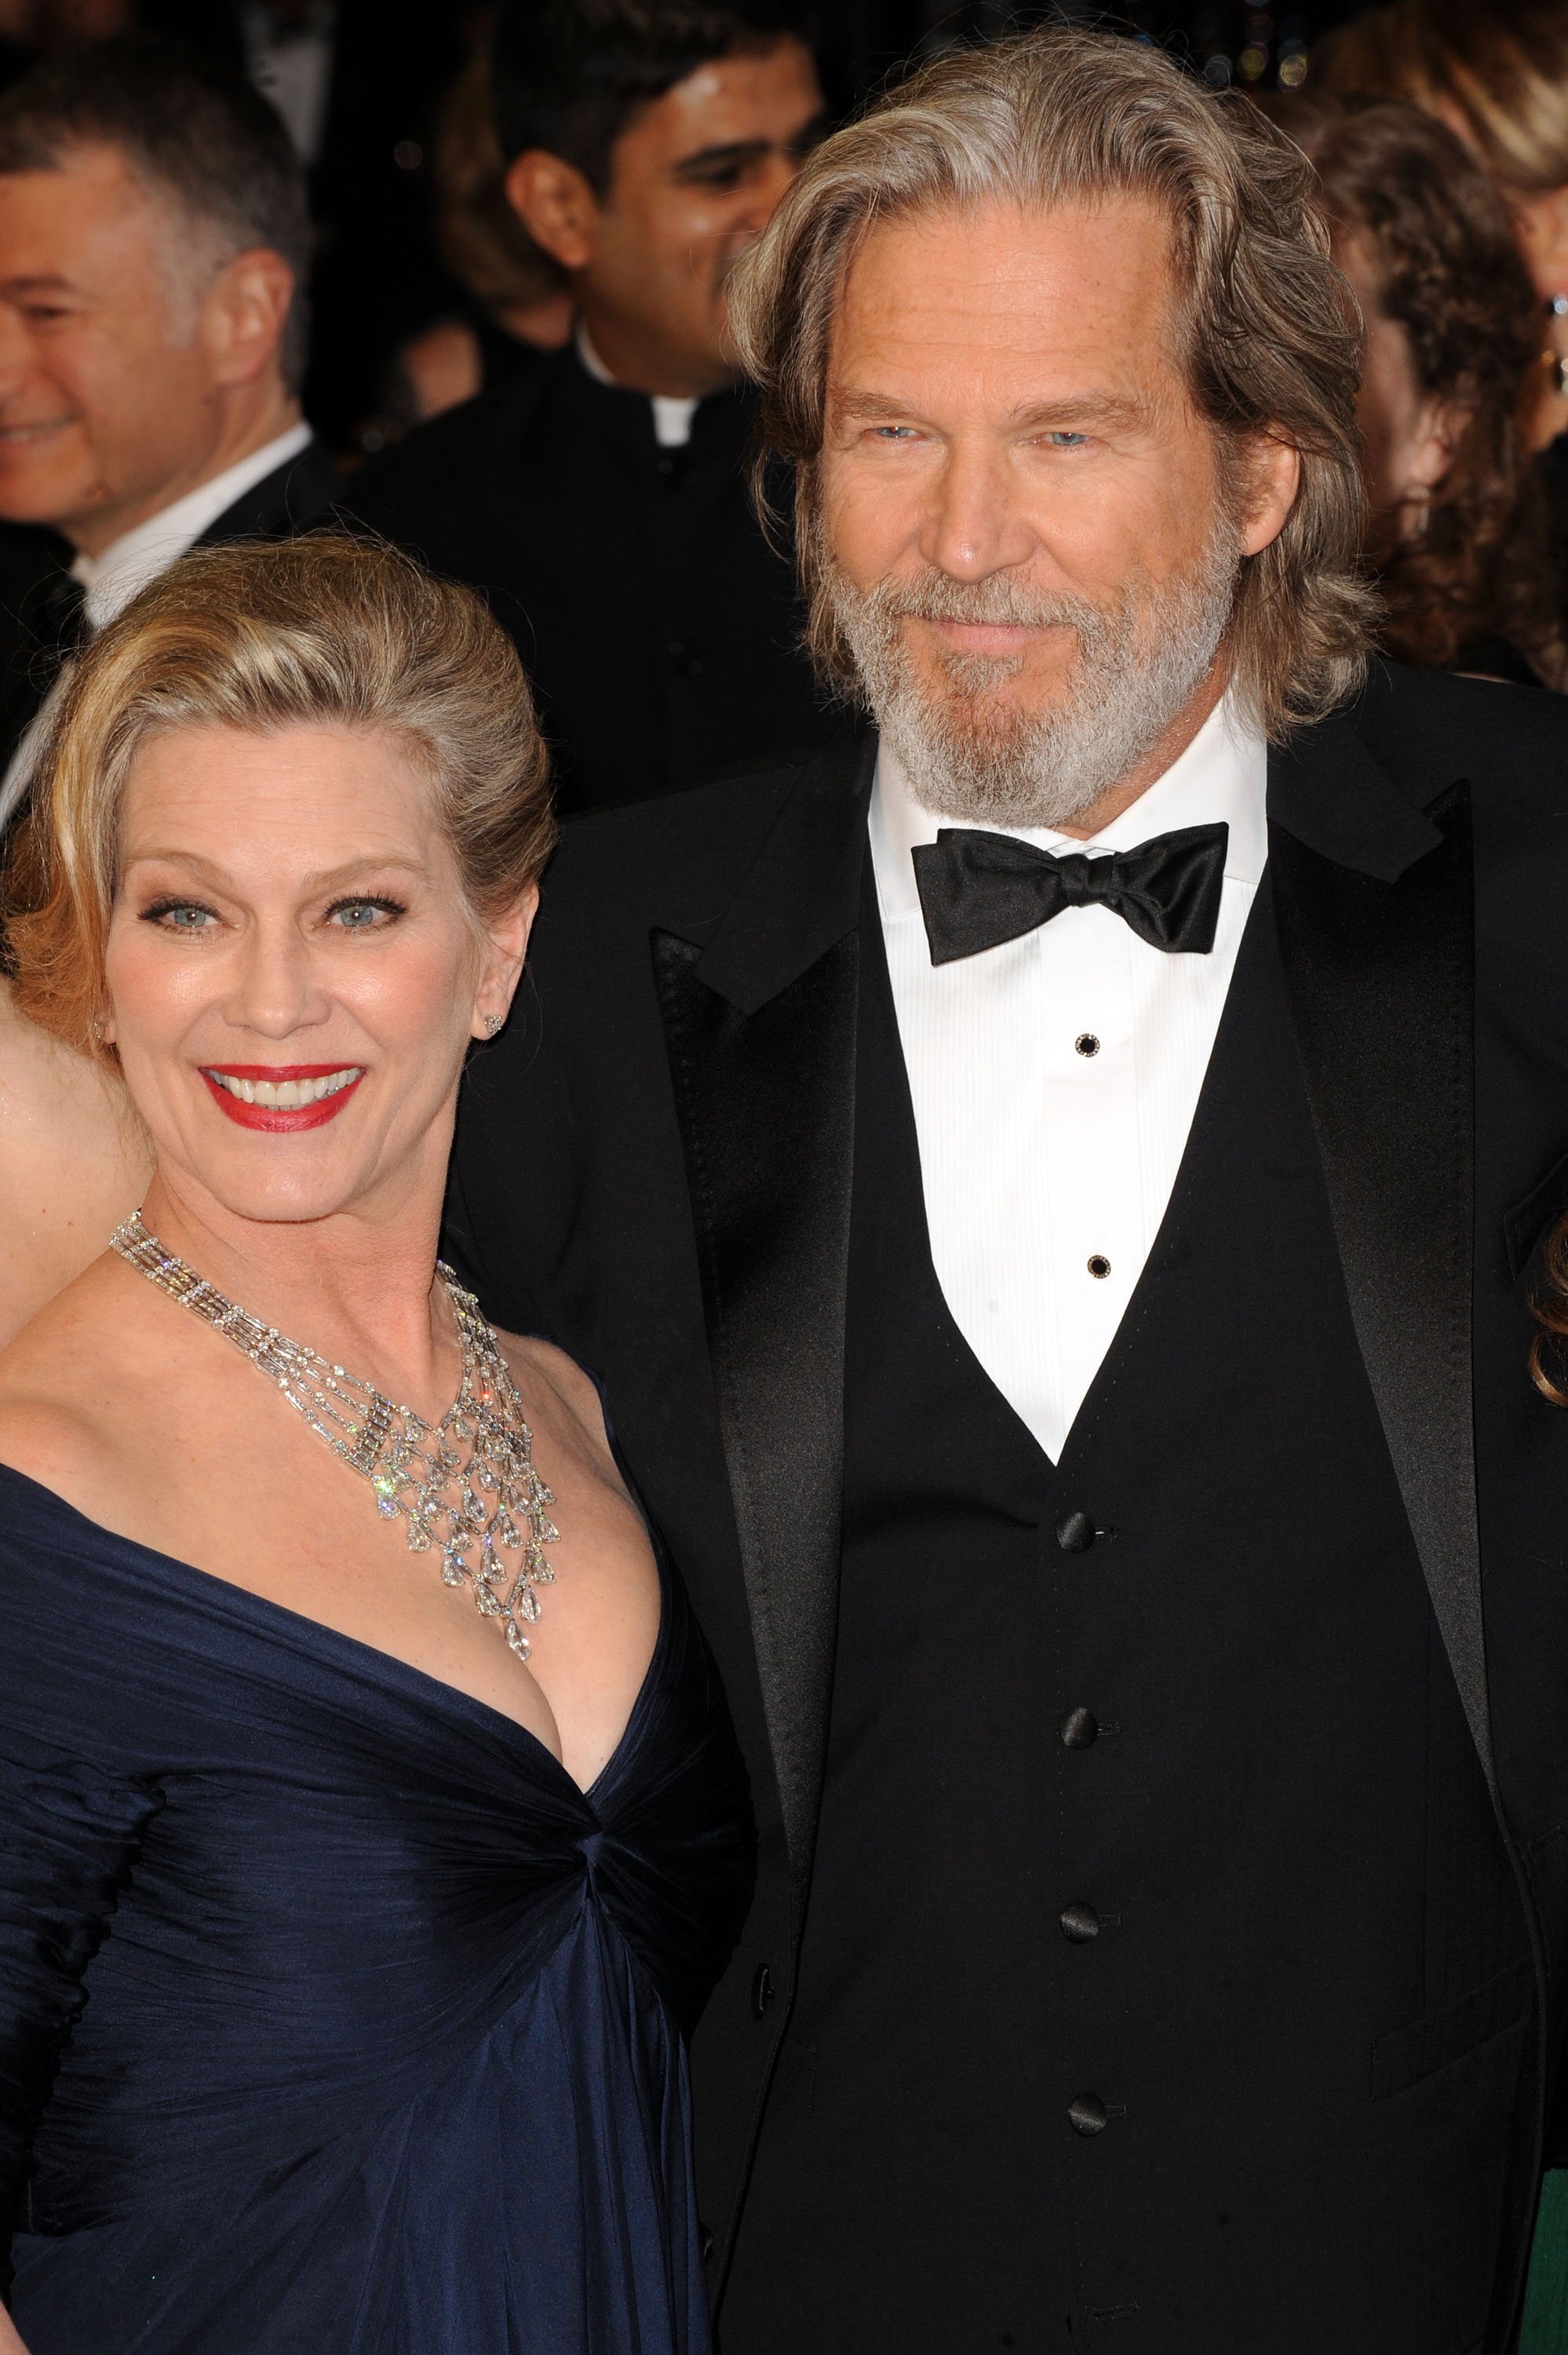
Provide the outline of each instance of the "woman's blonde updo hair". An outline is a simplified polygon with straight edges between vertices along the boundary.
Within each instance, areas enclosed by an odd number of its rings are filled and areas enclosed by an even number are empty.
[[[119,872],[122,794],[136,752],[155,731],[217,725],[256,735],[297,726],[338,727],[398,737],[426,769],[470,914],[478,927],[513,905],[541,873],[557,834],[549,799],[547,758],[524,672],[511,642],[472,591],[430,576],[395,549],[324,534],[276,544],[237,544],[190,553],[136,597],[76,659],[49,698],[28,810],[20,826],[4,884],[6,943],[18,1009],[58,1039],[103,1060],[116,1060],[93,1029],[103,1001],[106,942]]]

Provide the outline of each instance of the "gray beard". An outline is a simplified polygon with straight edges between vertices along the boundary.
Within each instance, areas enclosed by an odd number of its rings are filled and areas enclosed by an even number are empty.
[[[1199,571],[1159,585],[1139,580],[1110,608],[1076,596],[1044,597],[1001,573],[970,584],[936,570],[860,591],[829,559],[818,581],[853,658],[881,735],[919,805],[933,815],[1000,826],[1055,827],[1072,822],[1132,773],[1181,714],[1210,670],[1232,612],[1239,555],[1235,532],[1223,527]],[[1004,692],[1022,667],[1021,656],[948,654],[942,658],[940,686],[927,684],[911,661],[900,624],[905,618],[1070,627],[1078,639],[1078,658],[1059,701],[1043,712],[1027,710]]]

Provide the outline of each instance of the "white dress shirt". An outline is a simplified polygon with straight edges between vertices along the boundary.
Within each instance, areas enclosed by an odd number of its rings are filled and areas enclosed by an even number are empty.
[[[313,429],[302,421],[117,538],[96,559],[79,553],[69,570],[84,589],[84,614],[89,632],[95,634],[116,617],[137,592],[185,554],[214,522],[243,495],[309,446]],[[23,730],[0,783],[0,826],[2,829],[26,787],[33,765],[43,717],[41,712]]]
[[[1168,1205],[1187,1140],[1245,924],[1266,858],[1266,745],[1238,721],[1227,699],[1214,710],[1181,758],[1127,811],[1087,843],[1043,828],[992,828],[1055,853],[1127,851],[1167,832],[1222,821],[1230,828],[1216,942],[1208,955],[1165,953],[1143,942],[1106,906],[1070,907],[1025,937],[938,968],[932,965],[909,853],[947,826],[973,822],[933,816],[915,803],[891,753],[881,750],[871,808],[870,840],[895,1002],[912,1093],[934,1267],[948,1307],[977,1358],[1052,1460],[1056,1461],[1136,1287]]]
[[[69,570],[85,590],[85,618],[94,634],[117,616],[132,597],[181,557],[230,506],[309,445],[313,431],[303,421],[124,534],[95,559],[79,553]]]

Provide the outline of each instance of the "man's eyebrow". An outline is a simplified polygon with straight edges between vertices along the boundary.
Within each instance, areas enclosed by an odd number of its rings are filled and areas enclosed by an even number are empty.
[[[39,273],[11,277],[0,282],[0,290],[9,296],[41,292],[78,292],[72,281],[60,273]]]
[[[723,167],[737,167],[761,159],[772,151],[775,143],[761,138],[709,146],[681,158],[672,167],[672,176],[678,180]]]
[[[1071,395],[1046,401],[1028,403],[1012,412],[1012,422],[1016,426],[1049,430],[1072,430],[1084,425],[1122,426],[1145,422],[1149,415],[1149,404],[1134,397],[1099,391]]]

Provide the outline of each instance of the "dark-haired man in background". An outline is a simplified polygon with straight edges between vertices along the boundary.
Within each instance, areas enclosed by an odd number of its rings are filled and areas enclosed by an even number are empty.
[[[61,655],[194,544],[251,536],[279,537],[328,517],[342,485],[300,412],[307,325],[297,291],[309,263],[310,227],[302,171],[280,119],[242,77],[156,37],[131,37],[37,69],[0,99],[0,518],[12,527],[0,551],[0,719],[8,764],[0,791],[0,820],[25,789],[27,757],[21,740]]]
[[[579,305],[576,342],[521,378],[439,419],[359,478],[353,505],[363,520],[486,593],[527,664],[558,762],[563,805],[576,809],[650,796],[823,730],[823,703],[799,647],[800,621],[789,562],[768,547],[750,507],[746,477],[755,407],[736,378],[726,326],[725,278],[761,230],[818,132],[822,101],[811,56],[779,0],[551,0],[504,9],[495,37],[494,84],[510,200],[535,240],[567,271]]]

